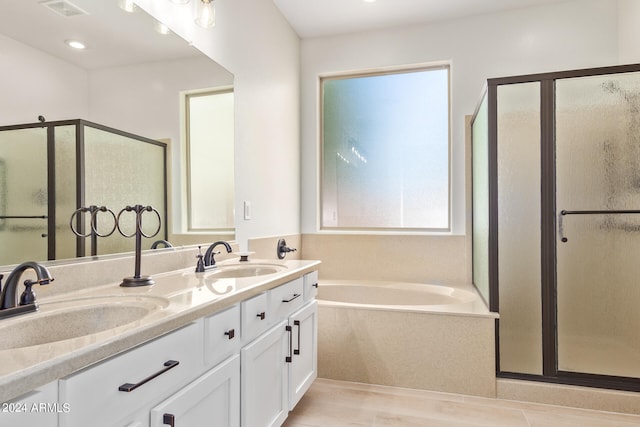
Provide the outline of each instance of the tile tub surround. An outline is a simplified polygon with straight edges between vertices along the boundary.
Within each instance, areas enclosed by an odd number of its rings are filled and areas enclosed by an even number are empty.
[[[219,289],[231,288],[222,295],[218,292],[210,291],[202,276],[195,274],[193,267],[154,275],[155,285],[136,288],[123,288],[119,286],[119,281],[100,286],[84,286],[69,293],[39,298],[42,306],[49,302],[79,298],[116,297],[120,296],[133,297],[137,295],[164,298],[170,302],[168,306],[148,316],[134,322],[93,334],[57,342],[22,348],[0,350],[0,402],[6,401],[92,364],[184,326],[200,318],[213,314],[238,302],[268,290],[317,269],[320,261],[287,260],[281,263],[288,267],[280,272],[264,276],[230,279],[217,279],[215,287]],[[37,312],[22,315],[18,321],[28,322],[28,318],[42,314]],[[275,263],[275,260],[253,260],[257,263]],[[93,275],[89,274],[81,278],[86,282],[91,281]]]
[[[394,280],[408,282],[443,284],[450,286],[463,285],[471,283],[467,276],[466,257],[466,237],[461,235],[426,235],[320,233],[302,235],[302,259],[319,259],[323,261],[319,273],[321,279],[353,279]]]
[[[495,316],[468,316],[451,313],[432,313],[354,308],[333,307],[324,305],[320,300],[318,314],[318,376],[324,378],[373,384],[492,397],[496,396],[494,330]]]

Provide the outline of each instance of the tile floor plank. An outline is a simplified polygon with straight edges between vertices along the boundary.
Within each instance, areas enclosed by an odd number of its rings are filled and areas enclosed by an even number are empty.
[[[434,392],[346,382],[318,378],[290,415],[282,427],[474,427],[574,427],[625,427],[640,426],[640,416],[605,412],[523,402],[501,400]]]

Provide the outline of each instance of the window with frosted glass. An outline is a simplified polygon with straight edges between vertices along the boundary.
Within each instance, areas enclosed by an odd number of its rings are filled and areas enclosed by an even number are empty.
[[[449,113],[449,66],[432,67],[391,73],[333,77],[321,79],[322,101],[322,152],[321,227],[325,229],[335,228],[350,229],[408,229],[449,230],[449,142],[450,138]]]
[[[188,136],[187,141],[188,227],[190,231],[234,230],[234,95],[233,90],[225,90],[188,94],[186,99],[187,105],[187,122]]]

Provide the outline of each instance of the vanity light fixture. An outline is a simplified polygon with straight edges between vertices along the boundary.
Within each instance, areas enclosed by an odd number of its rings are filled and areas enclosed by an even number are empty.
[[[165,35],[167,35],[171,33],[171,31],[168,26],[159,21],[155,21],[154,29],[160,34]]]
[[[197,5],[197,9],[195,21],[196,24],[204,28],[213,28],[215,25],[215,10],[213,4],[213,0],[199,0]]]
[[[127,12],[132,13],[136,11],[136,6],[134,2],[134,0],[119,0],[118,4],[121,9]]]
[[[86,49],[86,45],[80,41],[76,40],[65,40],[65,44],[66,44],[70,47],[77,50],[82,50]]]

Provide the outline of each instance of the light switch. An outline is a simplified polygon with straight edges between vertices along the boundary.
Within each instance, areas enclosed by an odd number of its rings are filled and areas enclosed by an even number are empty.
[[[244,219],[246,220],[250,220],[251,218],[251,202],[249,201],[244,201]]]

